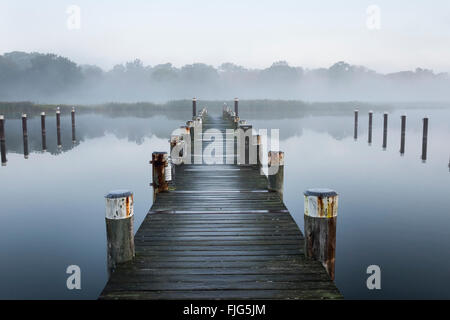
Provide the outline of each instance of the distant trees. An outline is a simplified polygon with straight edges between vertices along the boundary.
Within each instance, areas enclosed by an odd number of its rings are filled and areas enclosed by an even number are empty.
[[[224,99],[237,96],[244,99],[296,99],[319,100],[396,100],[427,99],[450,100],[450,91],[446,89],[450,83],[449,75],[445,73],[436,74],[431,70],[419,68],[413,71],[404,71],[388,74],[381,74],[362,66],[355,66],[340,60],[328,68],[308,69],[291,66],[285,61],[274,62],[270,67],[262,69],[251,69],[229,62],[224,63],[217,67],[201,63],[190,64],[177,68],[170,63],[148,66],[138,59],[115,66],[107,71],[93,65],[78,65],[66,58],[51,54],[11,52],[0,55],[0,101],[31,101],[63,103],[97,103],[115,101],[121,102],[152,101],[160,101],[198,96],[204,99]]]

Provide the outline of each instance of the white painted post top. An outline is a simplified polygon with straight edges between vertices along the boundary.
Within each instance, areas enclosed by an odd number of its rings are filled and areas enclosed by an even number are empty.
[[[4,115],[0,115],[0,120],[4,120]]]
[[[314,189],[309,189],[304,192],[305,199],[304,204],[304,214],[307,216],[319,218],[332,218],[337,216],[338,202],[338,194],[334,190],[326,188],[312,188]]]
[[[41,116],[45,116],[45,112],[41,112]]]
[[[115,220],[128,218],[134,215],[133,204],[133,192],[126,190],[116,190],[112,191],[105,196],[106,200],[106,218]]]

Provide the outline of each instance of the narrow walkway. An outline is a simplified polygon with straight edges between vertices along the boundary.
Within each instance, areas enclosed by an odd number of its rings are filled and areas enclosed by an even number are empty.
[[[175,190],[158,194],[155,202],[135,236],[136,256],[134,260],[119,266],[112,275],[100,297],[102,299],[304,299],[343,298],[321,264],[315,261],[306,260],[303,254],[304,246],[303,235],[277,193],[267,191],[267,179],[256,166],[218,165],[181,165],[176,168]],[[224,132],[233,125],[228,121],[206,115],[203,121],[203,131],[213,128]]]

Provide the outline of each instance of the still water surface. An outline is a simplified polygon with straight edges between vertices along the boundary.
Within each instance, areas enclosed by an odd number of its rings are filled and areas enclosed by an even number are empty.
[[[336,284],[346,298],[450,298],[450,175],[448,166],[450,147],[450,109],[416,109],[390,111],[387,150],[382,150],[382,110],[374,112],[373,143],[367,144],[367,114],[360,112],[358,141],[353,139],[353,111],[347,111],[331,116],[313,112],[298,118],[269,119],[241,110],[241,117],[257,128],[280,128],[280,148],[286,154],[284,200],[295,220],[303,231],[303,190],[312,187],[329,187],[338,191],[340,198],[337,233]],[[172,130],[184,124],[186,118],[169,119],[162,115],[149,118],[125,117],[116,118],[93,114],[77,115],[77,144],[71,144],[70,117],[62,117],[63,148],[59,151],[56,146],[55,127],[51,118],[47,122],[47,152],[41,152],[40,118],[30,118],[28,122],[30,156],[24,159],[20,119],[10,119],[6,114],[7,166],[0,168],[0,299],[96,299],[107,281],[104,195],[112,189],[127,188],[135,193],[135,230],[140,225],[152,203],[150,161],[152,151],[168,151],[168,139]],[[82,273],[82,290],[67,290],[66,285],[66,267],[73,264],[79,265]],[[366,288],[366,267],[373,264],[381,266],[381,290],[371,291]],[[430,120],[427,163],[421,162],[421,119],[427,115]],[[404,156],[400,156],[400,116],[407,113],[406,150]]]

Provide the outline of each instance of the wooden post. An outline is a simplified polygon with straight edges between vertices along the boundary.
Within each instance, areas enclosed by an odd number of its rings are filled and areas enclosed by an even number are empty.
[[[194,98],[192,100],[192,114],[193,118],[196,117],[196,104],[197,100],[198,99]]]
[[[118,264],[132,260],[135,256],[134,233],[133,193],[126,190],[119,190],[111,192],[105,196],[106,200],[106,215],[105,219],[106,223],[107,243],[107,250],[108,272],[113,272]]]
[[[310,189],[304,192],[304,218],[305,240],[305,256],[310,259],[320,261],[325,268],[331,279],[334,280],[335,274],[336,231],[338,200],[338,194],[334,191],[330,189]]]
[[[400,154],[403,155],[405,151],[405,140],[406,122],[406,115],[402,115],[401,118],[401,135],[400,150]]]
[[[369,111],[369,116],[368,133],[368,144],[371,145],[372,141],[372,132],[373,116],[373,111]]]
[[[235,111],[234,111],[236,116],[239,116],[238,107],[239,100],[240,99],[236,98],[234,100],[234,107]]]
[[[186,122],[187,127],[189,128],[190,136],[190,155],[189,160],[190,158],[190,163],[193,164],[194,162],[194,151],[195,153],[194,146],[194,142],[195,134],[194,121],[190,120]],[[187,157],[186,160],[188,160]]]
[[[268,151],[268,191],[275,191],[279,193],[282,200],[283,194],[284,170],[284,152],[280,151]]]
[[[45,118],[46,116],[45,112],[42,112],[41,115],[41,127],[42,145],[42,149],[45,153],[46,149],[46,122]]]
[[[60,148],[62,147],[61,138],[61,130],[60,113],[60,108],[58,107],[56,111],[56,118],[57,136],[57,147]]]
[[[421,158],[424,163],[427,159],[427,148],[428,130],[428,118],[423,118],[423,129],[422,148],[422,154]]]
[[[358,110],[357,108],[354,112],[354,139],[357,140],[358,134]]]
[[[27,121],[27,116],[26,114],[22,114],[22,120],[23,138],[24,156],[25,159],[28,159],[29,154],[28,147],[28,140]]]
[[[251,156],[255,156],[254,152],[249,148],[253,148],[253,141],[251,141],[253,136],[252,131],[252,125],[246,124],[242,124],[238,127],[242,130],[238,130],[240,136],[238,137],[239,141],[240,148],[238,148],[238,153],[239,159],[238,164],[243,165],[247,165],[254,164],[255,159],[251,159]],[[241,155],[242,151],[245,154]]]
[[[152,165],[152,177],[153,181],[152,186],[153,186],[154,194],[153,200],[155,201],[157,193],[159,193],[168,191],[168,184],[166,180],[166,176],[165,172],[168,165],[168,156],[167,152],[152,152],[152,159],[150,162]]]
[[[261,166],[262,161],[261,160],[261,156],[260,154],[262,150],[261,144],[262,144],[261,140],[261,136],[259,135],[257,135],[255,136],[256,140],[256,164],[259,166]]]
[[[384,151],[387,147],[387,140],[388,122],[388,114],[386,111],[383,116],[383,143],[382,147]]]
[[[0,146],[1,160],[1,164],[2,166],[6,166],[7,162],[6,153],[6,147],[5,128],[5,122],[4,115],[0,115]]]
[[[75,108],[72,108],[71,115],[72,132],[72,143],[76,144],[76,134],[75,117]]]

